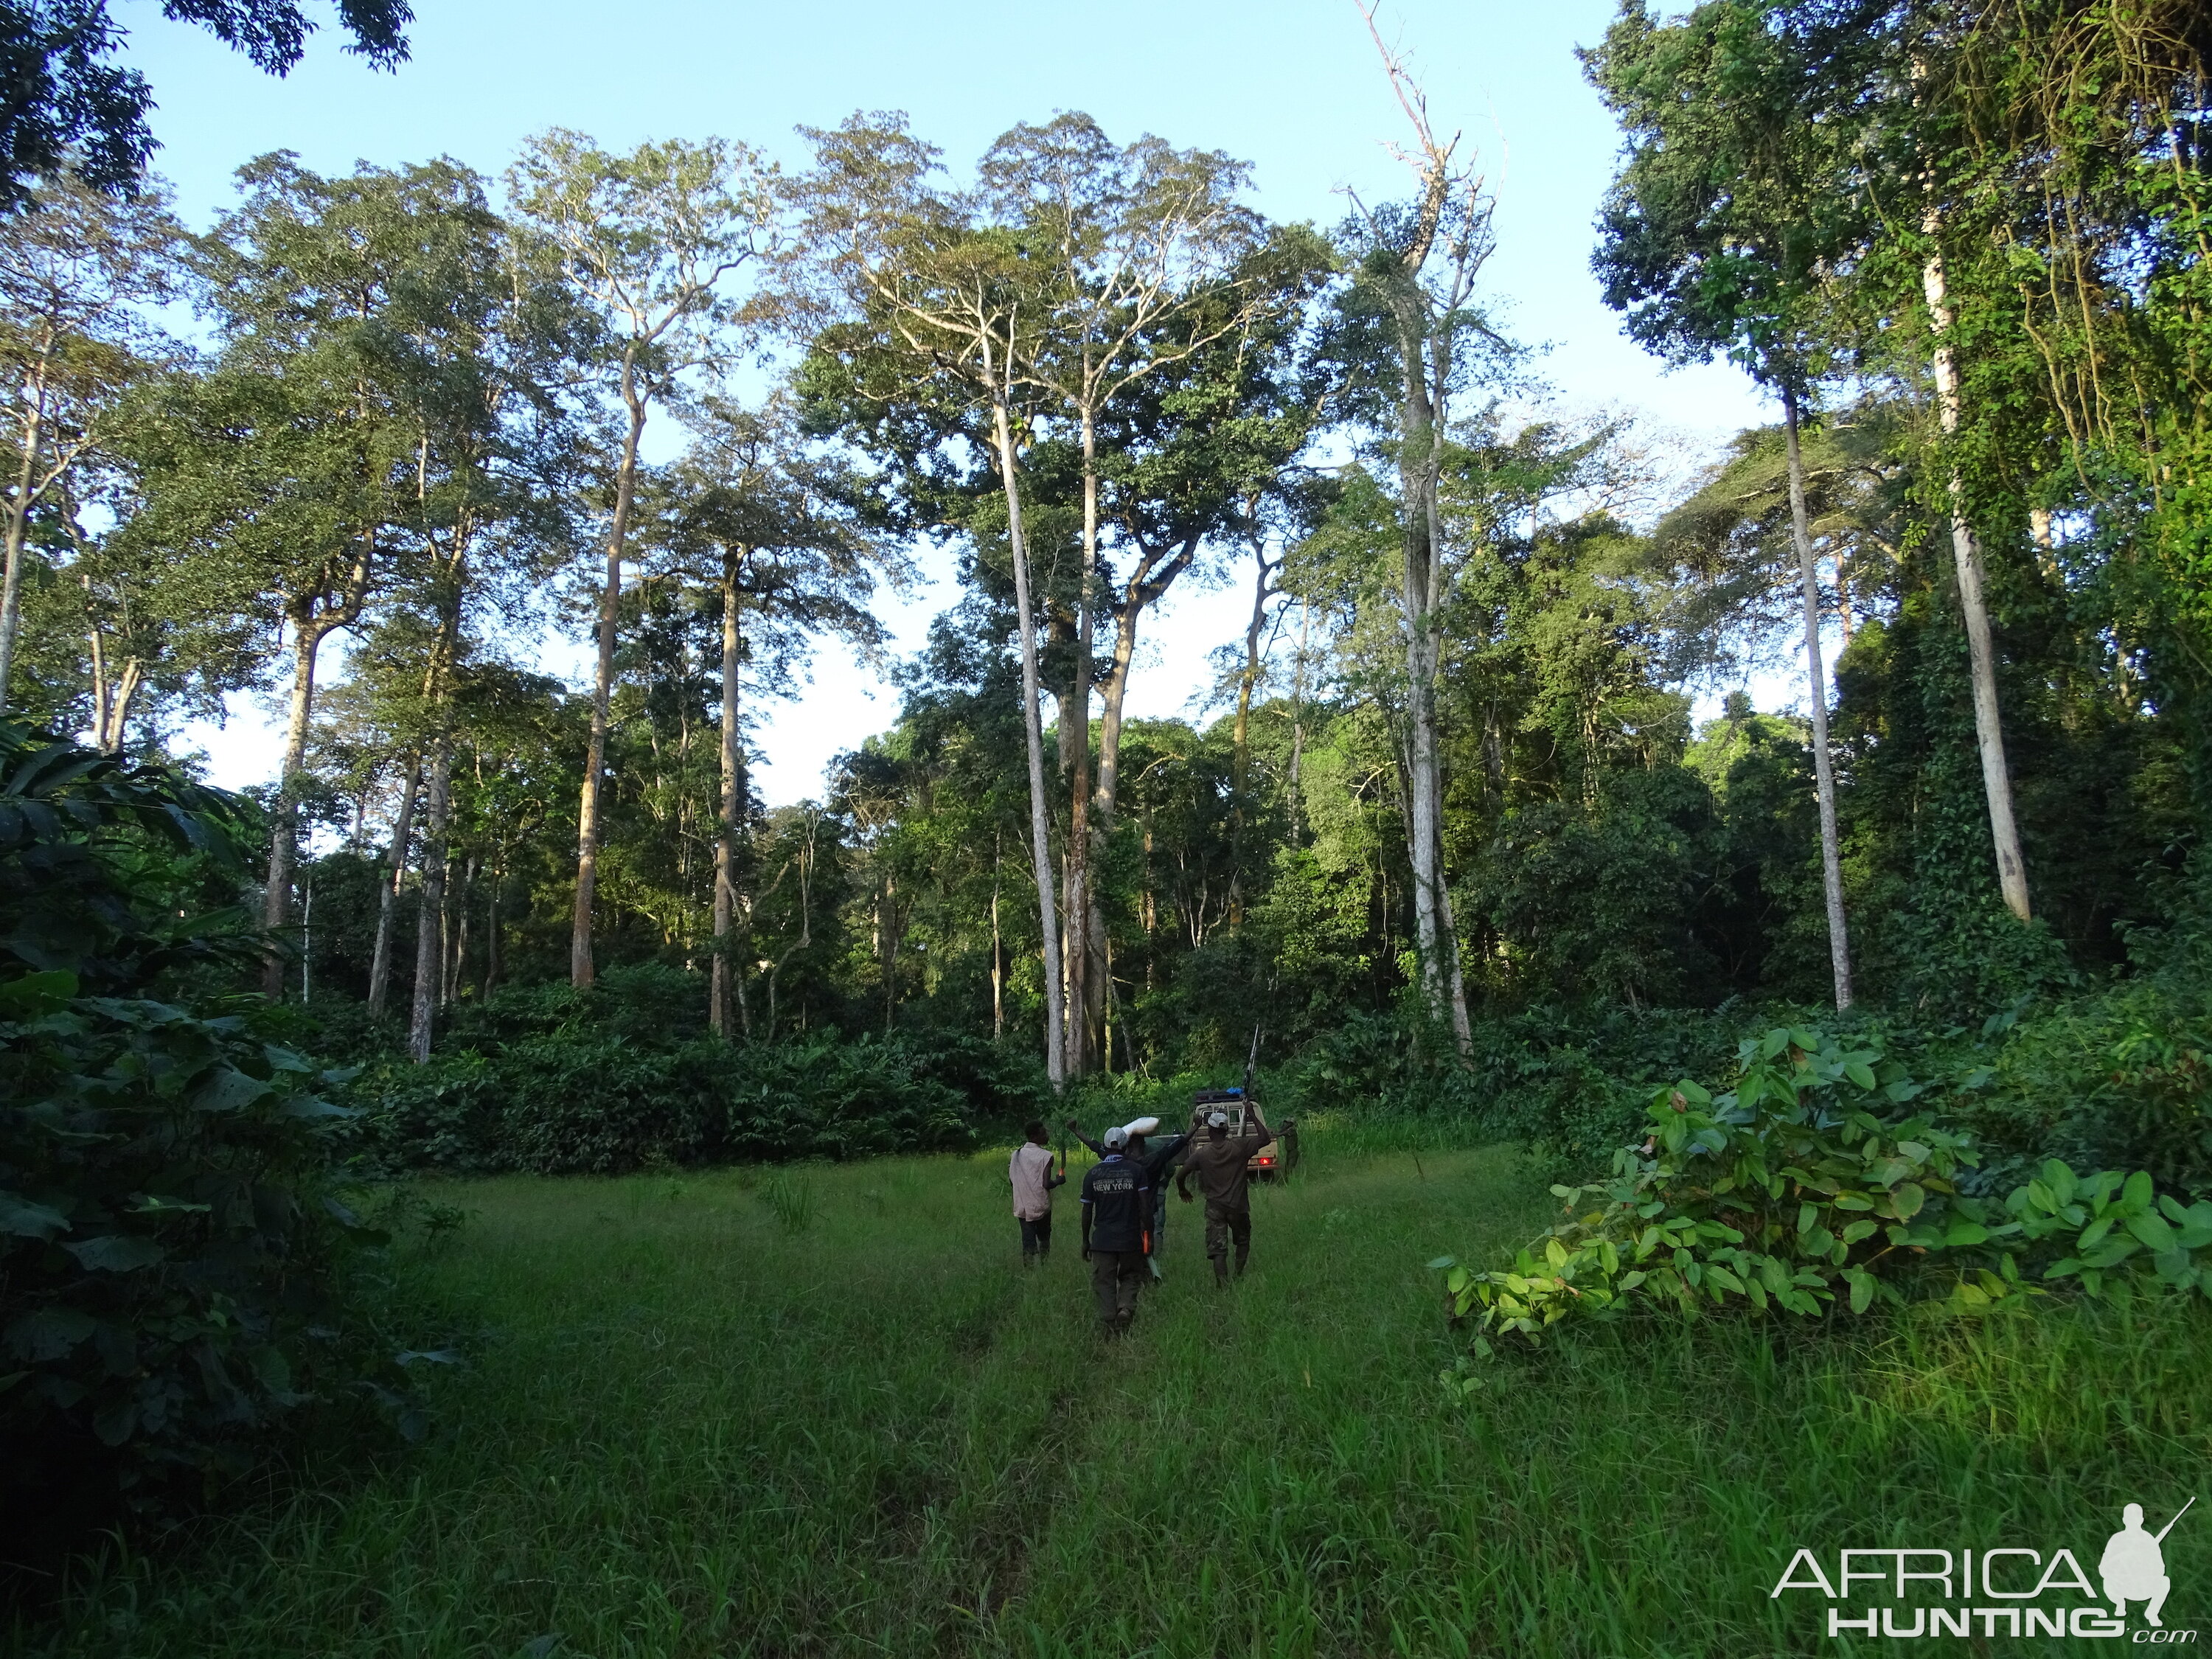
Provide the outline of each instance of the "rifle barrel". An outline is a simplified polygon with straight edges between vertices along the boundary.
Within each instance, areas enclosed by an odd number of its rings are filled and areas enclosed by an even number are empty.
[[[2179,1512],[2155,1537],[2154,1541],[2162,1542],[2163,1539],[2197,1499],[2193,1494],[2184,1507],[2183,1510]]]

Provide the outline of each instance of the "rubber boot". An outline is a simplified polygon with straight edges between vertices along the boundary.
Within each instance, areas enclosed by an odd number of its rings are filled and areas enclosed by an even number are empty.
[[[1215,1282],[1218,1289],[1226,1289],[1230,1282],[1229,1265],[1225,1258],[1217,1256],[1212,1261]]]

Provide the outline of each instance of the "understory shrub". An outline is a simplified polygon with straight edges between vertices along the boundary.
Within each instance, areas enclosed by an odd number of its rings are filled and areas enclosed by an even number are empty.
[[[1979,1160],[1973,1139],[1911,1108],[1927,1091],[1881,1049],[1794,1027],[1744,1039],[1734,1089],[1717,1097],[1686,1079],[1655,1095],[1640,1144],[1618,1152],[1610,1178],[1589,1186],[1555,1186],[1567,1216],[1504,1271],[1483,1271],[1440,1258],[1453,1316],[1474,1322],[1478,1352],[1498,1334],[1534,1337],[1564,1318],[1611,1316],[1632,1307],[1669,1307],[1688,1316],[1734,1304],[1807,1316],[1936,1297],[1966,1312],[2070,1280],[2094,1296],[2117,1274],[2212,1297],[2212,1200],[2187,1204],[2158,1190],[2149,1173],[2107,1170],[2081,1177],[2055,1158],[2000,1202],[1961,1190],[1961,1176]]]
[[[420,1067],[387,1060],[365,1072],[353,1091],[363,1111],[351,1134],[364,1170],[434,1167],[455,1172],[615,1173],[653,1164],[872,1157],[895,1152],[963,1150],[975,1144],[977,1121],[1015,1116],[1032,1104],[1019,1071],[949,1044],[930,1048],[905,1036],[729,1045],[707,1036],[653,1048],[596,1030],[572,1026],[478,1048],[442,1052]]]
[[[1741,1022],[1740,1012],[1601,1006],[1578,1009],[1542,1007],[1475,1020],[1468,1054],[1458,1057],[1448,1032],[1433,1030],[1418,1013],[1354,1013],[1309,1046],[1285,1073],[1289,1092],[1301,1110],[1350,1112],[1364,1119],[1406,1117],[1461,1121],[1470,1139],[1525,1141],[1542,1164],[1555,1174],[1577,1176],[1601,1168],[1637,1125],[1650,1087],[1665,1078],[1717,1069],[1733,1051]]]
[[[228,917],[191,915],[203,889],[236,892],[240,805],[159,769],[95,755],[62,741],[0,725],[0,1507],[7,1560],[47,1553],[119,1510],[201,1496],[295,1443],[312,1428],[410,1412],[405,1365],[382,1330],[387,1310],[372,1259],[384,1236],[358,1221],[335,1184],[329,1133],[349,1113],[331,1097],[344,1079],[289,1048],[261,999],[192,997],[190,986],[210,964],[248,961],[252,942]]]

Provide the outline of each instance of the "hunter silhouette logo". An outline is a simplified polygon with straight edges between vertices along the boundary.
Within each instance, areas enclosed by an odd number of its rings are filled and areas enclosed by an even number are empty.
[[[2128,1601],[2144,1600],[2143,1617],[2149,1627],[2163,1627],[2160,1613],[2172,1585],[2164,1566],[2161,1546],[2166,1534],[2196,1500],[2193,1496],[2155,1536],[2144,1532],[2142,1505],[2130,1503],[2123,1513],[2123,1529],[2111,1535],[2100,1560],[2100,1571],[2106,1597],[2112,1602],[2116,1618],[2125,1619]]]
[[[1940,1637],[2116,1638],[2148,1645],[2195,1644],[2197,1631],[2166,1628],[2162,1614],[2172,1586],[2161,1549],[2166,1538],[2197,1501],[2193,1495],[2155,1534],[2147,1530],[2142,1504],[2129,1503],[2095,1564],[2102,1595],[2072,1548],[2047,1551],[2014,1546],[1960,1549],[1890,1547],[1846,1548],[1836,1553],[1832,1576],[1819,1551],[1798,1548],[1769,1595],[1811,1591],[1826,1599],[1826,1635],[1900,1639]],[[2128,1618],[2130,1603],[2136,1605],[2142,1622],[2130,1631]]]

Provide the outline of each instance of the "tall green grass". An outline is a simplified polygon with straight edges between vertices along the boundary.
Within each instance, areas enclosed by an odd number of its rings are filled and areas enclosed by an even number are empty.
[[[438,1190],[476,1217],[406,1271],[460,1316],[469,1366],[438,1380],[444,1427],[430,1444],[380,1470],[307,1470],[296,1493],[145,1559],[117,1556],[79,1572],[60,1628],[17,1633],[27,1650],[93,1656],[827,1655],[830,1654],[1742,1656],[1850,1650],[1825,1638],[1815,1600],[1767,1595],[1796,1546],[2068,1544],[2087,1559],[2128,1500],[2169,1514],[2206,1474],[2212,1320],[2166,1302],[1962,1324],[1915,1320],[1836,1333],[1729,1325],[1604,1328],[1493,1366],[1471,1399],[1449,1401],[1437,1379],[1454,1356],[1427,1257],[1482,1258],[1534,1231],[1548,1202],[1510,1152],[1381,1151],[1315,1123],[1297,1181],[1257,1194],[1253,1272],[1226,1295],[1210,1285],[1194,1208],[1172,1206],[1163,1287],[1147,1293],[1129,1340],[1097,1340],[1071,1202],[1048,1264],[1024,1273],[1004,1191],[1004,1154],[605,1181],[512,1178]],[[2212,1624],[2212,1519],[2169,1537],[2170,1625]]]

